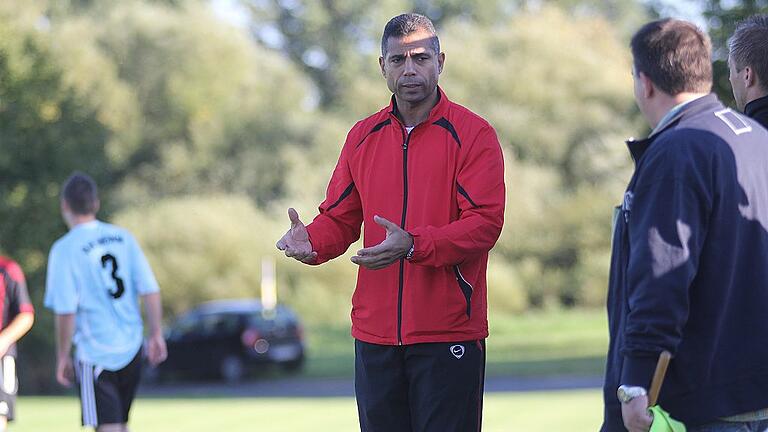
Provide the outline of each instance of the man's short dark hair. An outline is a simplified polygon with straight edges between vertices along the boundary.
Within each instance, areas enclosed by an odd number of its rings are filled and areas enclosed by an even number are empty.
[[[381,48],[382,56],[386,57],[387,43],[390,37],[401,38],[421,30],[425,30],[433,36],[431,39],[432,47],[437,55],[440,51],[440,45],[436,30],[431,20],[426,16],[414,13],[408,13],[399,15],[391,19],[385,26],[381,43]]]
[[[98,209],[98,193],[96,183],[91,177],[84,173],[76,171],[65,181],[62,190],[61,197],[68,205],[73,213],[80,215],[86,215],[95,214]]]
[[[676,95],[684,92],[705,93],[711,92],[712,84],[711,42],[708,36],[692,23],[674,19],[662,19],[644,25],[633,37],[630,44],[636,73],[643,72],[661,90],[670,95]]]
[[[737,71],[741,71],[744,67],[750,66],[755,72],[762,89],[768,91],[768,15],[755,15],[740,22],[737,26],[734,34],[729,41],[729,55]]]

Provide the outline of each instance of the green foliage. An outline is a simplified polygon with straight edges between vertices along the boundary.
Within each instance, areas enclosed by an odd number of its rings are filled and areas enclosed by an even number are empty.
[[[226,25],[213,16],[208,8],[191,4],[179,9],[160,6],[128,4],[109,10],[99,22],[82,23],[82,30],[90,29],[92,49],[115,67],[114,74],[119,84],[131,88],[138,129],[138,146],[124,169],[127,179],[122,188],[122,201],[127,202],[170,195],[224,191],[247,194],[262,205],[282,195],[284,183],[280,174],[286,165],[280,156],[283,147],[301,143],[309,133],[304,125],[307,115],[303,107],[308,91],[303,78],[281,57],[252,43],[242,30]],[[80,63],[71,52],[66,56]],[[101,67],[95,62],[92,70]]]

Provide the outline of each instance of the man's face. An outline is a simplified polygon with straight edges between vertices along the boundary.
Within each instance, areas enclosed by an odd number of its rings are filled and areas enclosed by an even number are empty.
[[[737,106],[739,110],[743,111],[746,105],[746,84],[744,77],[745,69],[738,71],[734,62],[729,55],[728,61],[729,69],[729,79]]]
[[[397,96],[398,100],[416,104],[424,100],[434,92],[444,63],[444,54],[435,52],[433,48],[433,35],[423,30],[419,30],[402,38],[390,37],[387,42],[386,56],[379,59],[382,72],[387,81],[388,88]]]

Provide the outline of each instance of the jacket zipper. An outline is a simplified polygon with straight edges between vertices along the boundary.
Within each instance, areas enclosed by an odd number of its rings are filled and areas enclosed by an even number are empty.
[[[404,194],[403,201],[403,209],[400,227],[404,230],[405,229],[408,195],[407,155],[408,146],[413,129],[407,135],[401,124],[401,132],[403,135],[403,190]],[[399,277],[398,304],[397,319],[398,345],[402,345],[402,308],[404,284],[404,258],[400,258]]]

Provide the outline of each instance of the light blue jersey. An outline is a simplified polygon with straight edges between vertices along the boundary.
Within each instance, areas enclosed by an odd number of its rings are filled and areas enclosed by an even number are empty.
[[[49,255],[45,299],[45,305],[57,314],[76,314],[76,327],[73,341],[76,346],[76,357],[81,361],[114,371],[121,369],[133,359],[143,343],[143,327],[138,296],[158,292],[158,285],[149,264],[133,236],[125,229],[99,221],[93,221],[76,226],[67,234],[54,243]]]

